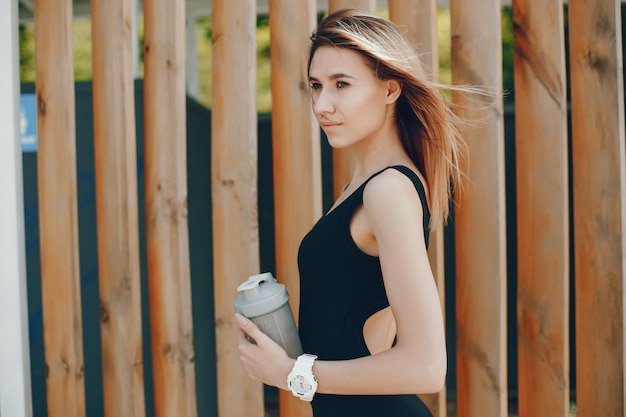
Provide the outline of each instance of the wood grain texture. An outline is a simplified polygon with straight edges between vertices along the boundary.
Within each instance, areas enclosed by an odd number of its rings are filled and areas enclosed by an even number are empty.
[[[242,416],[259,417],[264,416],[263,390],[260,382],[251,380],[240,363],[237,345],[238,326],[235,319],[233,304],[238,294],[236,288],[251,275],[260,273],[257,189],[257,126],[256,93],[256,15],[255,3],[246,0],[213,0],[213,65],[212,70],[213,82],[211,151],[214,267],[215,326],[216,336],[218,409],[219,417]]]
[[[75,106],[73,70],[72,2],[68,0],[35,0],[36,86],[38,113],[38,153],[37,157],[42,306],[48,417],[85,417],[84,368],[80,282],[77,204]]]
[[[145,64],[144,97],[145,214],[148,286],[155,411],[157,417],[183,416],[192,417],[196,415],[196,397],[188,234],[187,213],[185,67],[185,3],[165,0],[144,0],[144,60]]]
[[[540,2],[517,0],[513,2],[515,46],[515,95],[517,221],[518,249],[518,296],[517,301],[518,323],[518,409],[520,417],[549,416],[569,417],[569,230],[567,114],[563,5],[559,0]]]
[[[570,53],[572,123],[572,150],[576,319],[576,393],[577,417],[601,416],[612,417],[625,415],[624,392],[624,292],[626,248],[626,158],[624,127],[623,65],[621,32],[620,2],[609,0],[583,1],[569,1]]]
[[[503,112],[501,99],[497,97],[494,102],[476,94],[453,94],[453,101],[466,110],[456,108],[460,115],[470,120],[471,124],[463,132],[468,142],[471,160],[467,179],[463,184],[463,192],[456,194],[455,228],[456,270],[457,406],[459,417],[480,416],[507,417],[506,280],[506,261]],[[500,2],[496,0],[454,0],[450,3],[452,39],[452,77],[455,84],[476,86],[491,91],[500,91],[502,83],[501,54]]]
[[[322,214],[321,157],[320,128],[312,112],[308,78],[306,49],[309,43],[309,38],[316,24],[316,2],[311,0],[296,8],[290,0],[270,0],[270,8],[272,99],[272,132],[274,195],[276,274],[278,280],[286,285],[290,295],[290,304],[297,321],[299,301],[299,273],[297,263],[297,252],[302,239]],[[286,391],[280,391],[280,416],[285,417],[311,416],[311,407]]]
[[[372,12],[376,12],[376,0],[328,0],[329,8],[329,13],[342,9],[352,8]]]
[[[140,296],[140,288],[137,177],[133,69],[132,55],[131,12],[131,0],[92,0],[91,6],[93,41],[93,83],[95,174],[100,308],[101,312],[102,359],[104,411],[106,417],[129,416],[141,417],[145,415]]]
[[[437,7],[436,0],[389,0],[389,18],[400,27],[405,36],[414,46],[426,70],[430,75],[432,80],[437,81],[439,70],[437,24]],[[445,276],[444,237],[443,228],[439,228],[430,232],[428,255],[439,293],[442,310],[445,315]],[[439,393],[419,395],[435,417],[447,417],[446,391],[444,387]]]

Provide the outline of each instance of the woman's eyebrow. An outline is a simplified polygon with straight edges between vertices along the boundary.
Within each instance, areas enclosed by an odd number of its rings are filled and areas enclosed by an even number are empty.
[[[344,73],[337,73],[330,76],[329,77],[330,80],[335,80],[341,78],[355,79],[355,77],[349,75]],[[320,81],[315,77],[309,76],[309,81]]]

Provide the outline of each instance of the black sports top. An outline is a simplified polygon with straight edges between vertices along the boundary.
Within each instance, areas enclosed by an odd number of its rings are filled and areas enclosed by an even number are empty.
[[[356,245],[350,234],[350,221],[355,211],[362,203],[363,192],[368,182],[383,170],[369,177],[364,183],[341,203],[320,219],[303,239],[298,252],[298,262],[300,277],[299,331],[304,351],[316,355],[322,360],[346,360],[370,355],[363,336],[363,326],[370,316],[389,305],[384,286],[379,258],[362,252]],[[314,417],[410,417],[426,417],[431,415],[427,408],[416,395],[340,395],[316,394],[312,402]],[[406,175],[413,182],[421,200],[423,209],[424,239],[428,244],[428,227],[430,216],[423,186],[418,176],[409,168],[402,166],[393,166],[385,169],[393,168]]]

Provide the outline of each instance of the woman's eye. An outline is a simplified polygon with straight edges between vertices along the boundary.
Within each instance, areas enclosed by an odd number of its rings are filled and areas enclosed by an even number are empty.
[[[311,82],[310,87],[313,90],[317,90],[321,88],[321,84],[317,83],[312,83]]]
[[[337,88],[342,89],[340,88],[344,88],[348,86],[348,85],[349,84],[344,81],[337,81],[337,85],[336,83]]]

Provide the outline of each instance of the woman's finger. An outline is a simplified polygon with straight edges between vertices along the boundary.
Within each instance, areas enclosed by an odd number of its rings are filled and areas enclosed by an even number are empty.
[[[236,312],[236,318],[239,324],[241,329],[246,334],[258,344],[263,344],[267,340],[272,340],[261,331],[258,328],[252,321],[240,314]]]
[[[251,343],[246,334],[242,329],[239,329],[238,332],[238,342],[239,346],[241,346],[246,345]]]

